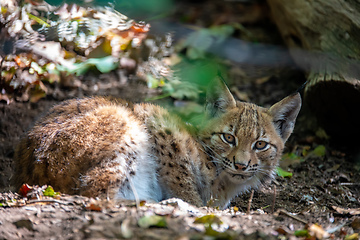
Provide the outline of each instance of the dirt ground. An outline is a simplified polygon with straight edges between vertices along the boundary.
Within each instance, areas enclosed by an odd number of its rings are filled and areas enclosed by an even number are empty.
[[[37,200],[23,200],[11,185],[13,170],[12,160],[15,146],[21,137],[46,110],[63,99],[93,95],[110,95],[136,102],[142,101],[146,98],[156,96],[160,91],[147,88],[145,83],[137,79],[119,80],[119,74],[114,72],[99,76],[95,82],[88,77],[86,91],[82,88],[67,89],[55,87],[54,93],[36,103],[28,103],[14,102],[8,105],[0,101],[0,205],[0,239],[171,239],[295,239],[295,233],[299,238],[316,239],[326,238],[337,239],[359,239],[360,227],[360,163],[356,161],[356,155],[338,150],[335,146],[330,145],[327,139],[322,137],[321,130],[309,130],[309,116],[306,104],[302,110],[294,132],[287,144],[284,160],[279,164],[283,169],[292,173],[292,177],[278,177],[267,186],[254,192],[249,214],[247,213],[251,192],[236,197],[228,209],[222,211],[206,207],[198,208],[189,205],[178,199],[173,199],[159,203],[110,202],[105,200],[95,200],[80,196],[70,196],[62,194],[57,198],[43,197]],[[291,68],[287,68],[265,71],[244,69],[244,66],[232,65],[229,70],[234,78],[231,90],[237,98],[247,99],[260,105],[269,106],[297,89],[305,79],[303,73]],[[304,229],[309,229],[305,234],[298,231]],[[257,14],[255,9],[251,16]],[[93,91],[95,83],[98,87]],[[259,31],[256,26],[253,31]],[[315,150],[323,149],[320,153]],[[265,36],[262,40],[267,41]]]
[[[17,203],[0,206],[0,239],[84,239],[122,238],[145,239],[200,239],[210,236],[227,239],[276,239],[281,236],[292,238],[295,231],[303,229],[315,222],[337,239],[359,232],[359,217],[360,197],[360,174],[358,166],[351,160],[352,156],[335,150],[326,145],[326,153],[320,156],[309,154],[297,160],[288,161],[284,160],[280,165],[294,174],[291,178],[278,177],[267,187],[255,192],[252,202],[250,215],[246,214],[251,193],[244,194],[235,199],[229,208],[223,211],[209,208],[196,208],[180,201],[176,203],[145,203],[138,207],[133,203],[98,201],[79,196],[61,195],[59,199],[48,198],[23,202],[19,196],[8,190],[17,191],[11,187],[10,182],[13,170],[12,159],[14,152],[14,147],[21,136],[44,111],[59,101],[47,98],[35,103],[23,103],[15,102],[9,105],[1,103],[0,108],[1,119],[0,146],[1,151],[0,160],[1,185],[0,202],[6,203],[17,198]],[[305,121],[301,115],[296,130],[287,145],[286,151],[295,153],[314,148],[322,143],[314,136],[304,134],[301,128]],[[126,83],[118,89],[118,94],[126,98],[138,101],[157,92],[148,89],[144,83],[136,81]],[[261,102],[260,98],[251,97],[253,93],[265,94],[264,91],[276,90],[283,83],[275,77],[262,85],[251,84],[240,91],[248,91],[251,98]],[[165,221],[167,226],[139,227],[139,220],[150,216],[161,216]],[[198,217],[215,215],[221,220],[221,224],[211,224],[216,233],[209,231],[205,223],[194,223]],[[341,209],[354,209],[353,214]],[[75,96],[85,94],[80,91],[76,91]],[[71,91],[63,90],[65,95]]]

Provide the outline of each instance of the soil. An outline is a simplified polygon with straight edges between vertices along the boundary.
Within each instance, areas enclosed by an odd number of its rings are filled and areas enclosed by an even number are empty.
[[[4,204],[0,209],[0,239],[115,239],[119,238],[148,239],[293,239],[296,230],[309,229],[307,239],[323,238],[344,239],[346,235],[357,239],[360,231],[360,167],[354,155],[337,150],[321,135],[321,131],[309,131],[309,116],[305,105],[300,115],[294,132],[287,144],[284,154],[292,153],[295,158],[288,157],[280,164],[283,169],[292,173],[292,177],[277,177],[268,185],[254,192],[253,199],[250,192],[238,196],[226,210],[220,210],[206,207],[197,208],[177,199],[173,199],[159,203],[139,202],[116,202],[62,194],[57,197],[40,197],[36,200],[24,200],[11,185],[14,167],[12,161],[15,146],[21,137],[47,109],[64,99],[89,95],[110,95],[137,102],[157,94],[158,90],[149,89],[143,81],[136,79],[119,80],[119,76],[114,73],[98,76],[96,92],[88,89],[94,89],[94,81],[88,81],[86,89],[56,87],[56,93],[35,103],[12,102],[10,105],[0,102],[0,202]],[[291,68],[285,68],[253,74],[242,66],[231,65],[230,70],[235,77],[240,75],[247,80],[235,81],[231,90],[239,98],[245,98],[258,104],[267,106],[279,100],[295,90],[304,80],[304,74]],[[313,151],[319,146],[325,146],[325,152],[319,154]],[[250,212],[246,212],[250,204]],[[204,221],[203,216],[209,216]]]
[[[0,208],[0,239],[85,239],[123,238],[144,239],[201,239],[207,236],[213,236],[226,239],[277,239],[280,235],[290,239],[296,230],[301,230],[314,223],[321,225],[322,229],[329,231],[335,239],[359,232],[359,210],[352,215],[335,208],[355,209],[360,207],[359,169],[354,168],[355,163],[351,161],[351,156],[326,146],[326,153],[322,156],[310,154],[300,159],[281,163],[284,169],[293,172],[292,178],[277,177],[270,185],[255,192],[251,203],[250,214],[246,214],[251,193],[246,193],[236,198],[228,209],[222,211],[210,208],[198,208],[188,205],[180,200],[173,200],[178,203],[143,203],[138,206],[134,203],[112,202],[91,199],[79,196],[62,195],[57,199],[44,197],[39,200],[23,201],[19,195],[15,194],[18,190],[12,188],[10,181],[13,171],[12,157],[17,142],[23,134],[42,113],[60,101],[49,97],[36,103],[24,103],[14,102],[8,105],[1,103],[0,108],[1,119],[0,144],[0,184],[1,190],[0,197],[1,203],[16,199],[16,203]],[[286,151],[296,153],[308,148],[312,149],[322,142],[316,142],[316,137],[304,135],[301,129],[303,123],[301,115],[297,128],[288,143]],[[149,90],[144,83],[135,80],[124,84],[117,89],[120,96],[137,101],[154,94],[153,90]],[[251,97],[254,92],[263,93],[272,89],[276,92],[281,82],[279,78],[274,78],[260,85],[252,84],[238,91],[247,91]],[[139,221],[145,216],[162,216],[167,223],[166,227],[139,227]],[[212,215],[218,216],[222,224],[212,226],[218,233],[209,233],[204,223],[193,223],[197,218]],[[63,89],[64,96],[71,91]],[[264,97],[255,101],[269,100]],[[76,96],[84,94],[77,90]]]

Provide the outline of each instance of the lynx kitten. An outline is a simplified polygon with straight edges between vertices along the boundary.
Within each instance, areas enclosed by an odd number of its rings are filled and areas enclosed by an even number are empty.
[[[206,120],[198,127],[191,126],[160,106],[144,103],[131,105],[125,102],[113,101],[100,97],[68,100],[52,108],[33,128],[21,142],[15,153],[16,169],[15,181],[18,186],[24,183],[43,185],[50,184],[58,191],[71,194],[80,194],[88,196],[109,196],[116,199],[138,199],[158,201],[173,197],[180,198],[197,206],[205,206],[211,198],[215,201],[215,205],[225,209],[231,199],[248,189],[256,188],[272,178],[286,141],[292,132],[296,118],[301,106],[300,94],[291,95],[267,109],[248,103],[236,101],[224,83],[218,78],[207,93]]]

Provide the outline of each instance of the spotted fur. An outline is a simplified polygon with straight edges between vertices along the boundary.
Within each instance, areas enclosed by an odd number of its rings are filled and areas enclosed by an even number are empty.
[[[198,206],[207,205],[212,198],[216,206],[224,208],[234,196],[251,188],[256,188],[271,179],[287,139],[292,132],[295,120],[302,104],[299,94],[292,95],[277,103],[268,109],[257,106],[253,104],[236,101],[222,81],[215,81],[214,88],[208,90],[205,121],[198,127],[190,126],[160,106],[142,103],[133,105],[124,101],[117,101],[99,97],[68,100],[52,108],[47,115],[36,123],[34,127],[21,142],[15,153],[16,173],[14,180],[18,186],[23,183],[43,185],[50,184],[57,190],[65,193],[114,198],[139,199],[158,201],[172,197],[176,197]]]

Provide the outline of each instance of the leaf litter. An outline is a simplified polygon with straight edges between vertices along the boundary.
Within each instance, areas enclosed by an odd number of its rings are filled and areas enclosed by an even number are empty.
[[[173,78],[171,69],[164,60],[172,54],[171,36],[155,37],[148,35],[150,24],[135,21],[109,7],[82,7],[75,4],[63,4],[60,8],[50,5],[43,1],[37,2],[25,2],[18,7],[12,0],[1,5],[0,23],[3,27],[0,42],[9,42],[8,49],[0,49],[6,54],[1,54],[0,100],[5,100],[8,104],[14,100],[36,102],[50,93],[54,83],[74,85],[78,77],[86,74],[90,71],[106,73],[119,69],[125,76],[134,71],[138,77],[146,81],[147,77],[157,79],[161,81],[168,81]]]

